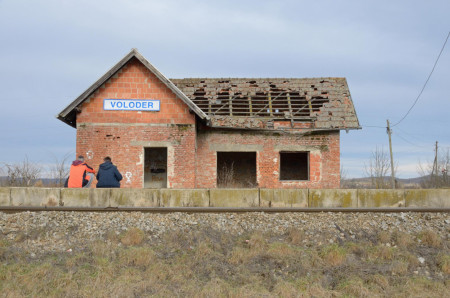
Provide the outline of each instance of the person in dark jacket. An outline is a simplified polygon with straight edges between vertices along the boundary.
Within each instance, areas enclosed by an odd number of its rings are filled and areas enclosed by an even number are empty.
[[[123,178],[121,174],[118,170],[116,166],[112,164],[111,160],[112,159],[108,156],[104,158],[104,163],[102,163],[99,167],[98,173],[97,173],[96,177],[98,181],[96,187],[99,188],[120,188],[120,182]]]

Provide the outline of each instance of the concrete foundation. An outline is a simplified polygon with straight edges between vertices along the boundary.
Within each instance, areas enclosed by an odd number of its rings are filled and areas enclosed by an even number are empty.
[[[304,208],[308,207],[308,189],[260,189],[260,207],[281,207],[285,208],[289,207],[300,208]]]
[[[11,204],[10,197],[11,199],[11,192],[10,188],[6,188],[6,187],[4,188],[0,188],[0,205],[3,206],[10,206]]]
[[[160,192],[161,194],[160,207],[209,207],[209,190],[205,189],[161,189]]]
[[[354,208],[358,207],[357,189],[324,189],[318,190],[317,188],[313,190],[309,190],[309,207],[337,207]]]
[[[388,207],[404,207],[405,203],[404,190],[390,190],[362,189],[358,189],[358,207],[365,208]]]
[[[210,207],[259,207],[259,189],[210,189]]]
[[[86,189],[78,188],[76,189],[61,189],[61,206],[70,207],[110,207],[110,195],[111,189]]]
[[[77,189],[4,187],[0,189],[0,206],[32,206],[36,207],[43,206],[53,207],[57,206],[74,207],[252,207],[283,208],[318,208],[335,207],[350,208],[405,207],[450,208],[450,189],[394,190],[352,189],[136,189],[131,188],[109,189]]]
[[[109,200],[109,206],[112,207],[156,207],[160,206],[160,190],[156,189],[140,189],[125,188],[121,189],[111,189]]]
[[[405,190],[405,197],[406,207],[429,207],[446,208],[450,208],[450,189],[430,189],[428,190],[423,189],[419,190]]]
[[[61,190],[57,188],[30,188],[12,187],[10,193],[10,202],[11,206],[49,206],[51,207],[58,206],[60,202],[60,194]]]

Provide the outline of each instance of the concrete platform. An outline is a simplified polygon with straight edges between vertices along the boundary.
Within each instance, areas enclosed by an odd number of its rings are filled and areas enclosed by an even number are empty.
[[[247,208],[255,207],[274,208],[403,208],[407,207],[420,208],[450,208],[450,189],[383,190],[365,189],[134,189],[130,188],[114,189],[83,189],[51,188],[0,187],[0,206],[67,207],[137,207],[200,207]]]

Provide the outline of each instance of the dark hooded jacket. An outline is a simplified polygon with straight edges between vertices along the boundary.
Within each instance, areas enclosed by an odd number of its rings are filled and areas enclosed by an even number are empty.
[[[111,163],[110,161],[107,161],[100,165],[96,178],[98,180],[96,188],[120,188],[120,182],[123,178],[121,174],[118,170],[116,166]]]

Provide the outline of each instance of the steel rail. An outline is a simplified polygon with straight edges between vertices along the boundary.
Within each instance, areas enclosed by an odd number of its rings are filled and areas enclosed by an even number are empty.
[[[397,207],[389,208],[346,208],[342,207],[328,208],[288,208],[266,207],[246,207],[242,208],[232,207],[77,207],[55,206],[0,206],[0,212],[12,213],[23,212],[61,211],[62,212],[138,212],[161,213],[173,213],[177,212],[192,213],[246,213],[253,212],[276,213],[288,213],[286,212],[296,213],[300,212],[307,213],[318,213],[322,212],[345,213],[392,213],[411,212],[424,213],[428,212],[439,213],[450,213],[450,208]]]

